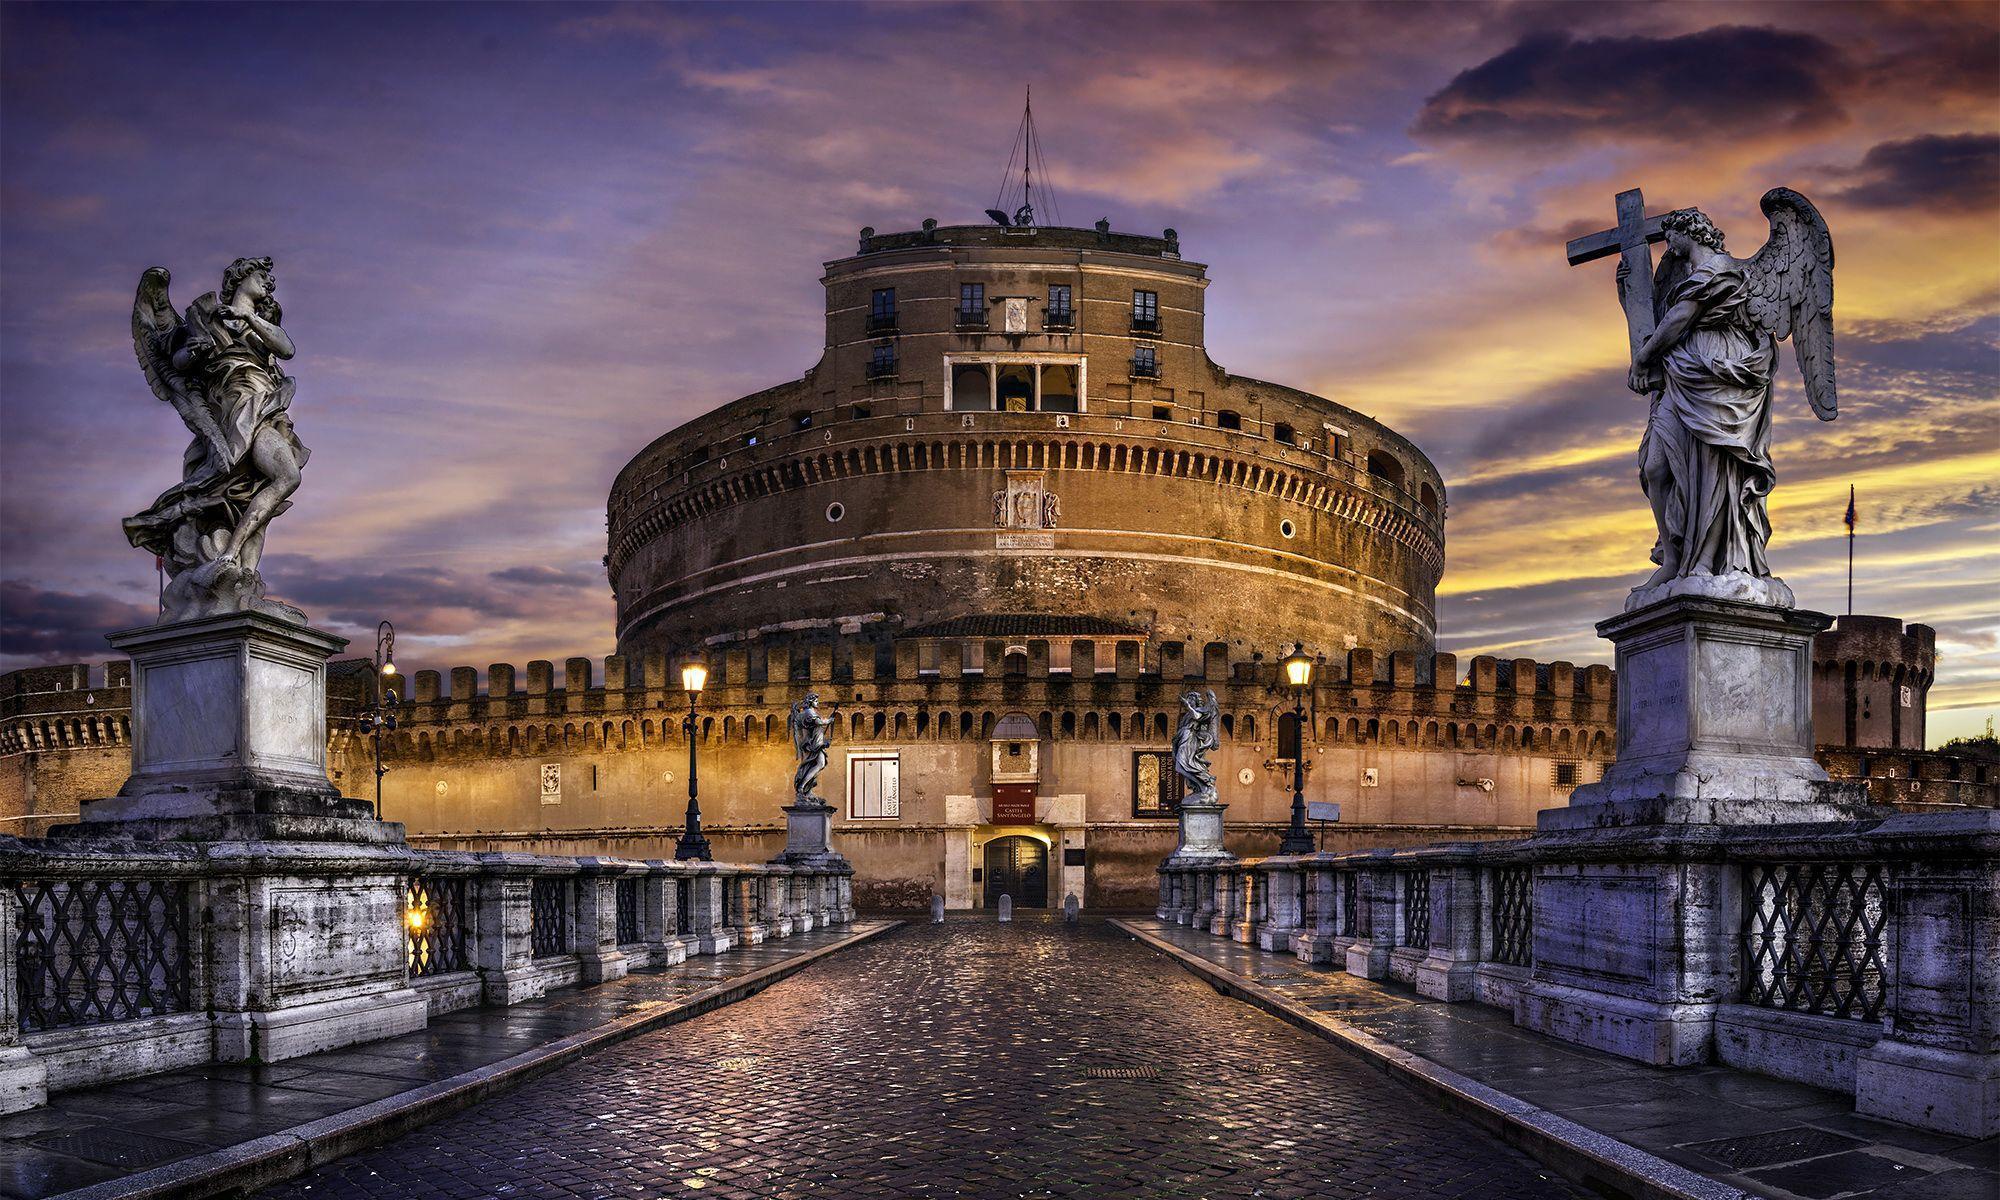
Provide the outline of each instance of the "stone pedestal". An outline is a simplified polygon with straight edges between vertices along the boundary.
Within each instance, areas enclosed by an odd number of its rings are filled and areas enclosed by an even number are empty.
[[[120,632],[108,640],[132,658],[132,770],[118,796],[82,802],[79,825],[56,827],[50,836],[116,836],[155,840],[265,840],[400,844],[402,826],[376,821],[370,803],[342,797],[326,776],[326,661],[348,644],[340,637],[258,612],[240,612]]]
[[[1832,622],[1825,614],[1681,594],[1599,623],[1596,632],[1614,643],[1617,680],[1617,759],[1601,781],[1576,788],[1568,808],[1542,810],[1537,823],[1542,831],[1670,824],[1802,823],[1867,817],[1864,788],[1832,784],[1812,756],[1811,653],[1813,636]]]
[[[1520,994],[1518,1022],[1529,1029],[1655,1065],[1694,1065],[1711,1059],[1718,1007],[1738,992],[1736,950],[1741,928],[1740,869],[1724,860],[1719,841],[1730,828],[1856,820],[1879,814],[1865,805],[1865,785],[1833,784],[1812,757],[1810,653],[1813,635],[1831,622],[1820,614],[1730,599],[1675,594],[1598,624],[1597,631],[1616,645],[1618,758],[1602,781],[1578,788],[1569,807],[1543,810],[1538,818],[1533,981]]]
[[[1218,802],[1188,800],[1181,804],[1179,814],[1179,844],[1167,861],[1170,866],[1192,866],[1233,864],[1237,859],[1224,848],[1223,835],[1224,830],[1223,815],[1227,805]]]
[[[787,841],[785,850],[771,861],[778,864],[819,868],[846,867],[848,861],[830,846],[831,819],[835,809],[831,805],[812,797],[797,797],[794,804],[783,808],[787,818]]]

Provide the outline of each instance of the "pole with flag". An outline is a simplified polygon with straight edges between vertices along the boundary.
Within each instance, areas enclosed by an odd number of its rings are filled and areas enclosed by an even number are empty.
[[[1850,484],[1850,499],[1845,515],[1845,524],[1847,529],[1848,545],[1847,614],[1853,615],[1853,577],[1854,543],[1857,519],[1856,509],[1855,486]]]

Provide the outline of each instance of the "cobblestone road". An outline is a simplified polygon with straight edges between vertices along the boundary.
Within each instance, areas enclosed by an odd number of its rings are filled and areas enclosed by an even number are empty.
[[[483,1105],[260,1195],[312,1200],[338,1196],[515,1197],[1577,1197],[1538,1164],[1307,1034],[1226,997],[1102,923],[1071,928],[1032,919],[1006,926],[977,920],[912,926],[818,964],[756,997],[590,1057]]]

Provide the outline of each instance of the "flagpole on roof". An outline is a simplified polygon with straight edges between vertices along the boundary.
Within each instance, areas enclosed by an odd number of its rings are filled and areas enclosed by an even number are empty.
[[[1855,486],[1850,484],[1850,500],[1845,517],[1848,539],[1847,600],[1846,611],[1848,615],[1853,615],[1853,575],[1854,547],[1857,517],[1856,509]]]

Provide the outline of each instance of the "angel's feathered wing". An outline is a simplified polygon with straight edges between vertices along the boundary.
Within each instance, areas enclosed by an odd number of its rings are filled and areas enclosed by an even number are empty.
[[[1811,406],[1821,420],[1834,420],[1837,410],[1832,320],[1834,254],[1829,230],[1814,205],[1801,194],[1781,186],[1765,193],[1760,204],[1770,223],[1771,237],[1744,266],[1750,296],[1749,313],[1757,325],[1776,339],[1791,338]]]
[[[803,702],[793,704],[789,714],[788,723],[796,755],[802,756],[806,754],[811,740],[808,730],[808,723],[803,715],[802,708]]]
[[[135,354],[152,391],[162,401],[179,407],[186,401],[185,386],[172,366],[172,345],[183,325],[169,297],[170,274],[165,268],[153,267],[143,272],[137,288],[132,315],[132,332]]]

